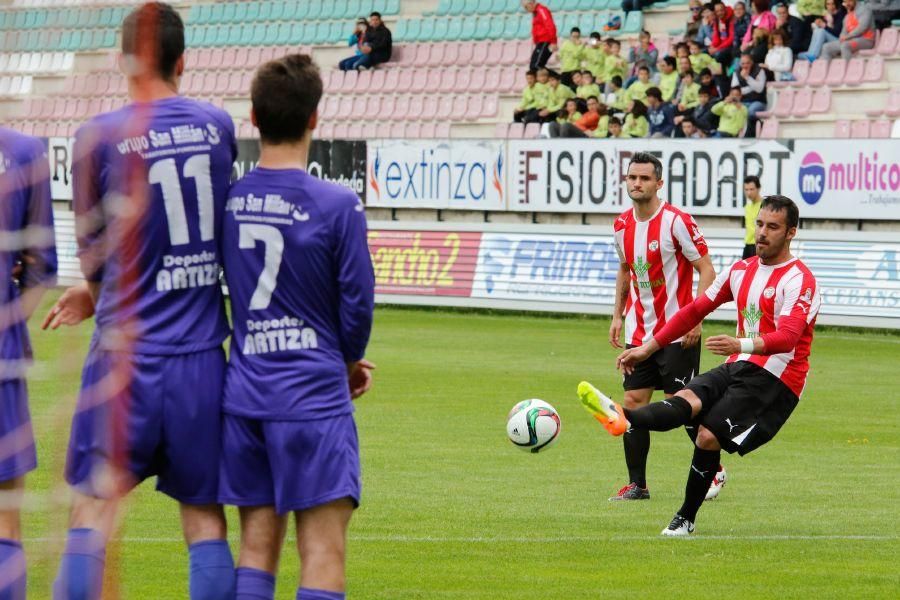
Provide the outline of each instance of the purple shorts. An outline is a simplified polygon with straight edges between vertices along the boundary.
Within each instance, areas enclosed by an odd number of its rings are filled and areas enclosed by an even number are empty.
[[[225,355],[221,348],[180,355],[132,355],[130,362],[124,355],[98,350],[92,346],[82,373],[82,387],[73,419],[65,474],[68,482],[82,493],[101,497],[107,494],[99,485],[110,463],[127,468],[136,484],[153,475],[158,476],[157,489],[182,503],[194,505],[217,503],[221,408],[225,369]]]
[[[316,507],[342,498],[350,498],[355,506],[359,506],[361,490],[358,436],[352,414],[318,420],[300,421],[270,421],[227,414],[223,417],[222,441],[223,445],[219,484],[219,501],[224,504],[243,506],[274,506],[279,514]]]
[[[36,468],[37,460],[34,439],[29,412],[27,390],[25,380],[18,379],[0,381],[0,482],[12,480]]]

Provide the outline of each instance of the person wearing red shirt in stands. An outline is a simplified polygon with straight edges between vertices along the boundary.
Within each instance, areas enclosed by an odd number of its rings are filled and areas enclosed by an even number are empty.
[[[732,49],[734,45],[735,35],[735,23],[734,12],[732,8],[728,7],[720,0],[716,0],[713,4],[713,8],[715,15],[713,26],[713,31],[711,43],[708,49],[709,54],[724,66],[729,66],[733,59],[733,54]]]
[[[522,4],[525,10],[532,13],[532,38],[535,45],[530,61],[529,69],[536,70],[545,67],[551,55],[557,48],[557,30],[550,10],[545,6],[532,0],[523,0]]]

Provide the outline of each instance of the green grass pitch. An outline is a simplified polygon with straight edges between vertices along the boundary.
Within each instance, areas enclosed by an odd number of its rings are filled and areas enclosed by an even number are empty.
[[[889,598],[900,591],[900,402],[900,335],[822,329],[814,341],[811,376],[805,395],[791,419],[773,442],[745,458],[724,456],[730,479],[719,499],[702,507],[694,539],[661,539],[657,536],[679,505],[692,449],[683,431],[653,434],[648,476],[653,500],[635,505],[610,504],[606,499],[625,482],[621,442],[613,439],[581,408],[573,391],[582,377],[621,398],[620,377],[613,368],[614,351],[607,345],[608,320],[378,308],[369,357],[378,364],[374,391],[356,403],[365,475],[363,504],[351,524],[348,566],[348,597],[359,599],[579,599],[641,597],[652,598]],[[92,324],[73,330],[33,333],[37,362],[31,377],[32,410],[39,447],[40,469],[29,477],[24,521],[31,598],[48,598],[65,532],[66,492],[62,477],[68,426]],[[128,500],[119,539],[110,548],[108,569],[122,599],[187,598],[187,561],[175,505],[146,482]],[[537,456],[521,452],[505,438],[505,415],[515,402],[532,396],[551,402],[562,416],[562,435],[555,447]],[[298,569],[292,536],[288,536],[276,597],[294,598]],[[728,325],[707,325],[704,335],[734,330]],[[231,537],[236,549],[236,513],[229,511]],[[717,357],[703,351],[704,369],[719,363]]]

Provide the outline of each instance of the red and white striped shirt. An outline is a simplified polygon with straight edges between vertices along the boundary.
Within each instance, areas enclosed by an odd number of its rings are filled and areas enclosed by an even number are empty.
[[[755,364],[775,375],[799,397],[804,389],[809,368],[808,360],[816,317],[822,302],[815,278],[807,266],[795,258],[778,265],[763,265],[757,256],[736,263],[726,272],[721,273],[704,294],[712,304],[708,311],[703,307],[701,312],[711,312],[716,307],[733,300],[737,306],[737,337],[753,338],[776,332],[779,328],[784,329],[788,320],[800,320],[799,339],[789,351],[767,355],[753,354],[733,354],[725,362],[746,361]]]
[[[630,265],[631,283],[625,309],[625,338],[628,344],[637,346],[649,341],[679,309],[693,302],[693,262],[708,254],[708,247],[696,223],[690,215],[664,202],[653,216],[645,221],[638,221],[632,209],[624,212],[617,219],[614,226],[616,248],[621,261]]]

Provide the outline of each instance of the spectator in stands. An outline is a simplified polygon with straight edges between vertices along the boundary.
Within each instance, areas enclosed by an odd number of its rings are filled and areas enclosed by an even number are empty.
[[[676,136],[677,137],[692,139],[696,139],[704,137],[701,131],[696,126],[693,120],[689,117],[683,119],[680,128],[680,135]]]
[[[771,46],[765,58],[764,67],[772,72],[776,81],[791,81],[794,79],[792,74],[793,58],[793,54],[791,49],[785,45],[787,34],[781,29],[776,29],[770,37]]]
[[[558,115],[556,121],[561,124],[568,122],[569,123],[574,123],[579,120],[583,116],[581,112],[578,111],[578,104],[574,98],[566,100],[563,111]]]
[[[672,104],[676,107],[676,112],[680,114],[687,114],[697,106],[699,102],[699,97],[700,85],[694,81],[694,75],[693,71],[688,71],[683,73],[680,79],[677,91],[672,100]]]
[[[570,37],[561,44],[559,52],[561,75],[561,81],[564,85],[569,87],[574,91],[576,86],[574,86],[572,78],[573,73],[581,70],[581,64],[584,57],[585,46],[582,42],[581,37],[581,30],[577,27],[573,27],[570,32]]]
[[[592,133],[592,137],[599,138],[608,138],[608,125],[610,118],[608,111],[608,107],[601,102],[598,109],[600,116],[597,126]]]
[[[686,118],[690,118],[698,129],[707,137],[713,135],[718,127],[719,119],[712,111],[714,104],[708,89],[701,88],[698,93],[698,104],[688,116],[677,116],[674,120],[677,126],[681,124]]]
[[[548,74],[547,90],[545,96],[546,100],[544,106],[540,108],[537,115],[540,122],[545,123],[555,120],[564,107],[567,100],[575,98],[575,93],[568,86],[562,85],[560,76],[557,72],[550,71]],[[540,79],[540,70],[538,76]]]
[[[700,85],[702,91],[704,88],[712,99],[717,99],[723,96],[723,95],[715,82],[712,74],[709,69],[704,69],[699,73]]]
[[[600,117],[600,104],[597,97],[593,96],[587,99],[587,111],[579,120],[574,123],[566,123],[560,124],[556,122],[550,123],[549,130],[549,134],[551,138],[562,137],[588,137],[597,127]]]
[[[689,47],[687,42],[678,42],[674,47],[674,54],[676,58],[679,62],[681,58],[689,58],[690,54]]]
[[[679,76],[675,68],[676,62],[673,56],[667,56],[660,60],[658,65],[659,71],[659,79],[658,86],[662,93],[663,101],[668,102],[674,98],[679,82]]]
[[[701,13],[701,24],[695,37],[691,39],[700,43],[705,48],[711,41],[713,32],[715,16],[711,2],[703,5]]]
[[[628,61],[632,66],[629,80],[625,82],[628,89],[631,84],[637,77],[639,69],[643,66],[647,67],[651,75],[655,72],[658,59],[658,49],[652,44],[650,34],[646,31],[642,31],[637,42],[633,43],[628,54]]]
[[[609,118],[608,125],[608,138],[622,138],[623,134],[622,121],[618,118],[613,116]]]
[[[532,114],[537,112],[538,101],[542,94],[537,82],[537,73],[533,70],[528,70],[525,75],[526,85],[522,92],[522,99],[520,103],[514,110],[514,122],[528,122],[529,116],[533,119]]]
[[[363,54],[362,48],[365,42],[365,36],[368,29],[368,22],[365,18],[361,17],[356,22],[354,32],[348,37],[348,46],[354,47],[355,51],[355,55],[344,59],[339,62],[339,67],[342,71],[346,71],[354,69],[354,64]]]
[[[789,14],[788,8],[785,4],[781,3],[775,6],[776,22],[776,29],[780,29],[784,31],[786,35],[783,44],[792,50],[792,55],[796,55],[802,53],[809,46],[811,34],[811,28],[804,20]]]
[[[748,113],[748,109],[742,101],[742,91],[740,87],[734,87],[726,98],[712,107],[712,112],[720,118],[719,124],[715,137],[725,138],[726,137],[739,137],[742,130],[747,126],[749,118]]]
[[[875,42],[875,34],[873,14],[869,8],[855,0],[844,0],[844,5],[847,10],[839,40],[824,44],[822,51],[822,58],[829,60],[839,55],[845,59],[850,59],[857,51],[874,48]]]
[[[600,89],[598,85],[594,83],[593,74],[588,70],[583,70],[581,74],[581,83],[576,90],[576,97],[586,100],[592,96],[599,98],[600,94]]]
[[[765,70],[759,65],[755,63],[749,54],[743,54],[740,60],[740,68],[734,72],[732,79],[732,88],[730,95],[734,93],[734,87],[738,87],[741,91],[741,100],[748,110],[749,124],[746,137],[755,137],[756,117],[757,113],[766,109],[767,98],[766,94],[767,78]]]
[[[705,68],[709,68],[713,72],[718,71],[718,63],[705,51],[700,43],[694,40],[688,42],[690,54],[689,58],[692,70],[697,73]]]
[[[621,49],[621,43],[617,40],[613,38],[607,38],[605,45],[605,52],[606,52],[604,73],[607,90],[609,92],[609,84],[613,78],[618,77],[620,82],[618,87],[622,87],[622,82],[624,79],[627,67],[627,61],[620,55]]]
[[[650,72],[648,67],[646,65],[639,67],[637,80],[627,87],[627,91],[629,100],[634,100],[643,101],[646,97],[646,90],[653,86],[653,84],[650,80]]]
[[[689,71],[693,71],[693,67],[689,58],[690,57],[680,57],[677,59],[678,63],[678,70],[679,76],[682,76],[685,72]]]
[[[806,51],[798,55],[797,59],[805,59],[811,62],[815,61],[819,56],[825,43],[838,41],[846,14],[846,10],[839,0],[825,0],[825,12],[813,22],[810,45]]]
[[[745,2],[739,1],[733,5],[734,17],[734,33],[733,56],[738,56],[740,52],[740,47],[743,39],[749,29],[751,16],[747,13]]]
[[[744,177],[743,184],[744,195],[747,201],[744,208],[744,225],[745,231],[744,244],[745,244],[742,256],[743,260],[756,256],[756,248],[755,243],[756,237],[755,230],[757,217],[761,206],[762,196],[760,192],[761,186],[759,178],[753,175]]]
[[[770,32],[775,29],[776,16],[769,10],[770,5],[769,0],[751,0],[751,17],[749,26],[742,39],[741,48],[743,52],[751,46],[753,39],[753,34],[757,29],[762,28]]]
[[[770,46],[770,31],[760,28],[753,33],[753,44],[745,51],[753,58],[754,62],[760,64],[764,62]]]
[[[674,127],[675,108],[670,102],[664,102],[661,90],[657,87],[651,87],[647,92],[646,96],[647,108],[647,120],[649,124],[649,135],[653,138],[666,138],[671,137]]]
[[[589,38],[584,51],[584,58],[585,68],[591,72],[594,80],[598,85],[604,81],[605,71],[605,46],[601,40],[600,32],[592,32]]]
[[[628,101],[628,96],[627,91],[623,89],[622,76],[616,75],[609,80],[609,87],[610,91],[606,94],[605,101],[606,105],[618,112],[623,112],[627,109]]]
[[[641,11],[645,8],[649,8],[657,0],[622,0],[621,8],[623,12]]]
[[[532,0],[523,0],[522,4],[525,10],[532,13],[532,39],[534,47],[530,61],[530,69],[535,70],[542,68],[546,65],[551,55],[557,49],[557,30],[550,10],[545,6]]]
[[[702,10],[703,4],[698,0],[690,0],[689,4],[690,18],[685,27],[685,39],[693,39],[697,36],[699,29],[702,24]]]
[[[733,51],[735,38],[735,19],[733,9],[728,7],[720,0],[715,0],[714,7],[715,18],[712,30],[712,38],[708,51],[711,56],[725,67],[729,66],[733,59],[734,55]]]
[[[629,109],[626,115],[622,131],[622,137],[631,138],[642,138],[647,137],[649,130],[649,123],[646,117],[647,113],[646,105],[641,100],[632,100],[629,105]]]
[[[369,26],[364,37],[364,43],[360,48],[362,55],[355,58],[354,62],[345,64],[348,68],[340,67],[344,70],[362,70],[372,68],[379,64],[389,61],[392,53],[392,36],[390,30],[384,25],[380,13],[373,11],[369,18]]]

